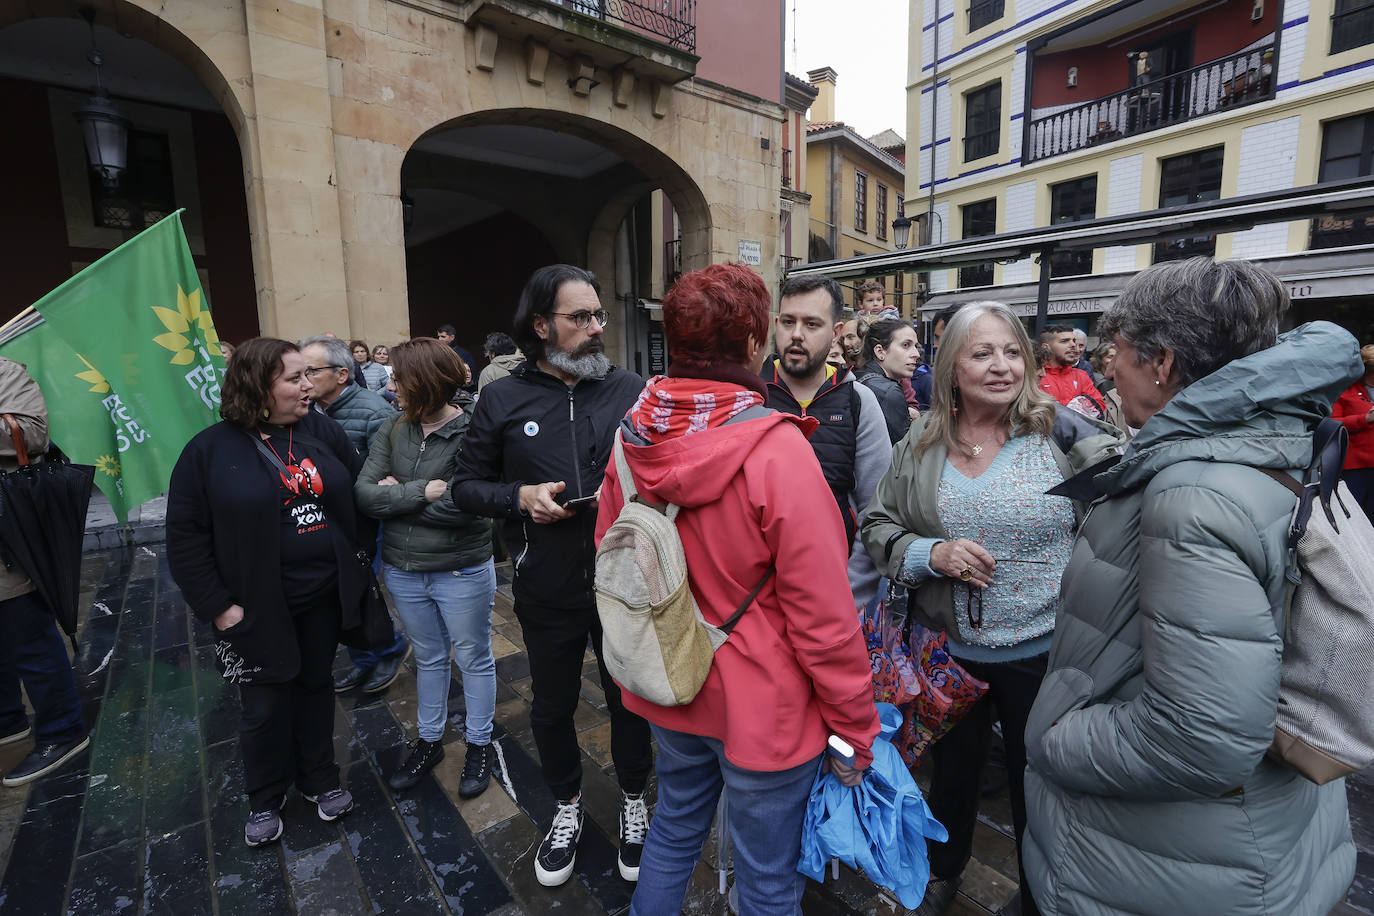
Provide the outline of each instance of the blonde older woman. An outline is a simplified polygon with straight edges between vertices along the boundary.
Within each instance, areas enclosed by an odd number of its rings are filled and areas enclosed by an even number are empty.
[[[919,914],[935,916],[949,908],[970,855],[979,796],[979,775],[986,757],[994,716],[1002,722],[1018,849],[1026,821],[1021,777],[1026,763],[1022,732],[1044,672],[1059,599],[1059,579],[1070,554],[1081,506],[1045,492],[1118,448],[1119,434],[1055,403],[1035,385],[1031,344],[1019,319],[1003,303],[982,302],[966,305],[948,321],[934,367],[932,406],[894,448],[892,465],[878,486],[862,531],[865,545],[881,572],[912,589],[912,609],[921,622],[948,635],[950,653],[991,688],[970,713],[933,747],[930,800],[933,813],[949,829],[949,842],[930,845],[931,880]],[[1021,902],[1023,915],[1037,912],[1023,876]]]

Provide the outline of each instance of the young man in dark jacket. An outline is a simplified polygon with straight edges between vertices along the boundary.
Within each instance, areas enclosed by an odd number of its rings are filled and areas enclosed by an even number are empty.
[[[453,486],[454,502],[464,511],[506,520],[505,541],[514,562],[514,596],[532,673],[531,722],[545,780],[558,803],[554,821],[535,858],[536,878],[547,887],[561,885],[572,873],[583,822],[580,751],[573,719],[577,707],[583,655],[590,635],[611,719],[613,759],[622,791],[619,866],[622,877],[635,881],[649,819],[642,795],[653,763],[648,724],[622,706],[620,691],[602,663],[601,629],[593,589],[595,503],[618,424],[639,396],[644,384],[638,375],[612,367],[603,352],[602,333],[609,316],[600,306],[598,281],[591,272],[565,264],[537,269],[523,290],[514,323],[514,338],[528,359],[511,374],[485,387],[460,453]]]
[[[377,393],[350,383],[354,362],[347,346],[341,339],[331,336],[318,336],[301,341],[301,351],[307,362],[307,373],[314,384],[313,399],[318,410],[340,424],[359,458],[359,467],[366,460],[372,438],[385,421],[398,415],[397,410]],[[364,694],[378,693],[387,689],[399,676],[401,667],[411,650],[405,637],[396,632],[393,625],[393,642],[388,649],[377,651],[349,647],[348,651],[354,667],[334,680],[335,692],[345,692],[361,685]]]
[[[782,286],[780,311],[775,321],[775,348],[780,357],[766,363],[762,373],[767,386],[767,406],[787,413],[815,417],[820,424],[809,440],[844,521],[850,552],[849,575],[856,602],[864,604],[877,594],[879,576],[864,550],[852,550],[857,532],[878,481],[890,463],[891,445],[879,403],[871,389],[855,383],[853,374],[844,368],[836,370],[824,361],[831,342],[842,330],[843,295],[838,284],[826,277],[800,277],[787,280]]]

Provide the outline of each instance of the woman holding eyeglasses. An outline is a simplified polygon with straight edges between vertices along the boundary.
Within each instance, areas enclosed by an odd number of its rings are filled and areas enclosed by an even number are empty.
[[[895,447],[891,467],[878,485],[862,530],[865,545],[881,572],[911,590],[913,611],[924,625],[946,633],[952,656],[990,688],[974,709],[932,748],[931,811],[949,831],[948,843],[930,845],[931,880],[920,913],[935,915],[949,908],[971,851],[980,785],[994,718],[1001,720],[1018,851],[1026,820],[1022,784],[1025,722],[1044,672],[1059,599],[1059,578],[1067,564],[1082,506],[1046,492],[1077,472],[1116,452],[1121,434],[1058,405],[1036,387],[1032,345],[1020,320],[1003,303],[981,302],[964,306],[947,324],[935,362],[931,407]],[[1038,913],[1022,873],[1021,913]]]

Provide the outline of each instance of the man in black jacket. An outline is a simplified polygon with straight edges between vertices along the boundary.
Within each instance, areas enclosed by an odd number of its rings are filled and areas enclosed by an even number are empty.
[[[572,873],[583,821],[580,753],[573,718],[577,707],[583,655],[590,635],[611,720],[613,758],[622,791],[619,870],[626,880],[636,880],[649,817],[642,797],[653,761],[648,724],[622,707],[619,689],[602,663],[602,636],[593,589],[596,499],[617,427],[644,387],[638,375],[612,367],[603,352],[602,334],[609,315],[600,307],[598,280],[589,271],[563,264],[537,269],[522,292],[512,331],[527,360],[511,374],[485,387],[460,452],[453,490],[455,503],[464,511],[506,520],[505,543],[513,559],[515,611],[521,625],[532,676],[531,722],[545,780],[558,803],[555,818],[536,855],[535,875],[544,886],[560,886]]]

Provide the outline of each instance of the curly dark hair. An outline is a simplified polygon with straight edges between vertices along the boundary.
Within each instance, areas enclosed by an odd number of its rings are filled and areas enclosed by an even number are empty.
[[[220,415],[225,421],[250,430],[261,421],[263,410],[268,406],[273,382],[281,372],[284,353],[299,352],[297,345],[287,340],[265,337],[258,337],[246,341],[235,349],[234,358],[229,362],[221,389]]]

